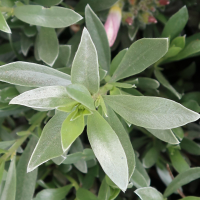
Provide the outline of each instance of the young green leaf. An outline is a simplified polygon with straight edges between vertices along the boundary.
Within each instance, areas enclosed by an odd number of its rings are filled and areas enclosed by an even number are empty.
[[[73,142],[73,143],[70,149],[70,153],[71,151],[72,155],[78,153],[82,152],[80,153],[82,153],[82,158],[78,159],[78,160],[73,162],[74,166],[81,172],[83,173],[87,173],[88,169],[87,168],[87,164],[85,160],[83,158],[87,156],[83,156],[84,152],[83,151],[83,146],[82,142],[79,137]],[[94,157],[94,153],[92,151],[92,157]]]
[[[72,119],[74,112],[68,115],[68,116],[65,120],[62,125],[61,131],[61,135],[62,145],[63,151],[66,151],[76,139],[79,135],[83,132],[85,124],[84,121],[84,117],[83,113],[80,113],[80,116],[77,118],[73,120]]]
[[[99,88],[99,81],[100,83],[99,72],[98,58],[97,54],[96,49],[92,40],[89,33],[85,27],[83,31],[80,44],[77,51],[72,64],[71,76],[71,80],[73,84],[80,84],[85,86],[91,93],[95,93],[98,92]]]
[[[188,44],[186,44],[185,48],[177,55],[176,56],[171,58],[172,59],[167,60],[167,62],[175,61],[184,59],[190,57],[198,55],[200,51],[200,41],[198,40],[194,40],[196,41],[193,41]]]
[[[182,186],[186,184],[191,182],[192,181],[197,179],[200,178],[200,168],[198,167],[194,168],[191,168],[183,172],[176,176],[168,186],[165,191],[164,193],[164,197],[167,197]]]
[[[138,83],[136,81],[135,85],[139,88],[143,90],[152,89],[157,89],[160,85],[158,81],[154,79],[150,78],[143,77],[139,77],[138,79],[137,77]],[[126,83],[131,83],[131,81],[129,81]]]
[[[170,40],[172,40],[179,35],[185,26],[188,20],[188,14],[187,7],[185,6],[182,8],[169,19],[165,25],[164,29],[162,33],[161,37],[170,37]]]
[[[88,199],[95,200],[101,200],[97,198],[99,197],[97,197],[92,193],[89,191],[83,188],[79,188],[77,191],[76,195],[76,199],[79,200],[90,200]]]
[[[181,99],[182,95],[177,92],[169,82],[159,70],[155,70],[154,73],[159,82],[165,87],[169,90],[179,99]]]
[[[33,44],[33,39],[26,36],[27,35],[22,34],[21,39],[21,49],[24,56],[27,56],[28,52],[30,48]]]
[[[58,112],[46,125],[43,130],[42,134],[31,156],[28,166],[27,171],[30,172],[32,171],[40,165],[49,160],[50,159],[60,156],[63,154],[62,146],[61,141],[61,135],[60,133],[62,124],[68,115],[67,113],[63,112]]]
[[[16,173],[15,160],[15,156],[10,163],[9,170],[8,168],[8,173],[6,179],[5,185],[1,196],[1,200],[15,200],[16,190]]]
[[[200,155],[200,145],[193,141],[187,138],[183,138],[183,139],[180,144],[181,148],[193,155]]]
[[[7,33],[11,33],[10,27],[8,25],[1,11],[0,14],[0,30],[1,30]]]
[[[135,191],[135,193],[139,196],[141,200],[164,200],[164,198],[162,194],[154,188],[152,187],[143,187],[145,188],[140,188]]]
[[[62,86],[46,86],[48,87],[35,88],[37,89],[30,90],[21,94],[14,98],[10,101],[10,104],[16,104],[23,105],[29,107],[36,108],[40,108],[50,110],[57,108],[57,107],[66,105],[68,103],[73,101],[73,100],[69,98],[68,93],[67,95],[66,87]]]
[[[129,137],[121,122],[113,110],[108,106],[107,107],[107,117],[105,118],[117,135],[121,143],[126,155],[128,164],[129,174],[129,179],[130,179],[134,171],[135,167],[135,156],[132,145],[130,141]]]
[[[71,183],[70,185],[69,185],[62,187],[54,189],[45,189],[39,192],[33,200],[42,200],[46,199],[51,200],[63,200],[65,197],[69,192],[73,186],[72,185]]]
[[[171,100],[166,99],[157,97],[136,96],[122,95],[118,95],[110,96],[112,95],[103,96],[106,103],[116,112],[120,115],[126,120],[131,123],[145,128],[156,129],[169,129],[178,127],[199,119],[200,115],[184,107],[180,104]]]
[[[60,45],[59,48],[59,54],[53,66],[53,68],[62,68],[67,67],[67,63],[68,64],[71,53],[71,46],[69,45]]]
[[[152,147],[152,148],[148,150],[143,159],[142,158],[143,165],[145,168],[149,168],[153,166],[157,161],[159,154],[158,150],[154,147]]]
[[[87,127],[88,137],[93,150],[102,167],[105,172],[109,177],[118,187],[124,191],[127,189],[129,177],[128,179],[128,167],[126,155],[119,139],[117,135],[107,122],[104,119],[96,110],[93,115],[88,116],[88,120]]]
[[[93,41],[96,47],[98,55],[98,59],[100,64],[102,68],[108,71],[110,63],[111,56],[110,53],[110,49],[106,33],[105,29],[102,23],[98,17],[93,11],[89,5],[88,4],[85,8],[85,11],[86,25]],[[100,1],[102,6],[102,0]],[[108,0],[106,3],[107,6],[108,2]]]
[[[166,130],[161,130],[151,129],[147,129],[147,131],[148,131],[156,137],[163,141],[164,141],[170,144],[179,144],[179,141],[174,134],[170,129]]]
[[[85,86],[78,84],[72,84],[66,87],[67,93],[69,96],[70,97],[76,101],[79,102],[88,108],[92,110],[95,110],[94,105],[94,100],[93,100],[91,95]]]
[[[169,156],[173,166],[179,174],[180,173],[181,173],[188,170],[190,168],[188,164],[183,157],[178,149],[171,149],[173,150],[169,150]]]
[[[118,67],[125,55],[128,50],[128,48],[121,50],[114,58],[111,63],[110,68],[110,72],[109,70],[110,76],[112,76]]]
[[[37,30],[36,26],[34,26],[26,24],[23,30],[25,35],[28,37],[32,37],[36,35],[37,31]]]
[[[36,5],[26,5],[24,6],[19,6],[14,9],[14,15],[19,19],[29,24],[46,27],[53,28],[63,28],[71,25],[81,20],[82,18],[79,14],[70,9],[54,6],[50,8],[46,8],[42,6]]]
[[[51,66],[53,66],[54,63],[58,56],[59,52],[59,44],[55,30],[55,29],[43,27],[41,27],[39,32],[38,39],[38,44],[39,42],[38,48],[37,48],[40,59],[44,61],[47,64]]]
[[[100,199],[109,200],[110,192],[110,188],[106,181],[106,179],[104,178],[101,184],[98,194],[98,198]]]
[[[36,137],[33,136],[29,142],[19,161],[17,165],[17,180],[16,195],[16,199],[21,200],[32,200],[33,195],[34,193],[37,176],[37,169],[29,173],[27,173],[27,168],[28,162],[30,158],[37,141]]]
[[[132,44],[123,58],[118,67],[114,73],[110,82],[119,80],[139,73],[143,71],[148,67],[157,61],[162,57],[164,56],[168,49],[168,39],[150,39],[144,38],[139,40]]]
[[[11,83],[11,84],[24,86],[31,87],[40,87],[57,85],[66,86],[70,84],[71,84],[71,77],[68,75],[59,71],[46,66],[33,63],[24,62],[18,61],[20,62],[16,62],[0,66],[0,81]]]

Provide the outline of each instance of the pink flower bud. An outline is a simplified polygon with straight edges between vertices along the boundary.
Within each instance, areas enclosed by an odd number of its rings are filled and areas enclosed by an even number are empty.
[[[133,18],[131,17],[127,17],[125,21],[128,25],[132,25],[133,23]]]
[[[171,2],[168,0],[159,0],[159,4],[163,6],[165,6],[169,4]]]
[[[153,16],[149,16],[148,18],[148,22],[151,23],[157,23],[157,21]]]
[[[109,43],[110,48],[114,43],[116,39],[119,29],[121,22],[122,15],[121,13],[121,9],[117,4],[112,7],[111,8],[109,12],[108,17],[104,26],[105,27],[105,31],[106,31]]]

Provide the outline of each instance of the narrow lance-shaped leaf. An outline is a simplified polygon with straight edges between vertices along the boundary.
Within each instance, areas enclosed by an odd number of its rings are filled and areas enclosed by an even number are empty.
[[[112,76],[120,64],[120,63],[124,57],[126,53],[128,50],[128,48],[127,48],[125,49],[124,49],[117,54],[112,61],[110,67],[110,71],[109,72],[111,76]]]
[[[105,118],[108,122],[117,135],[121,143],[126,155],[128,164],[129,174],[129,179],[130,179],[134,171],[135,167],[135,156],[132,145],[130,141],[130,139],[128,135],[121,122],[113,110],[108,106],[107,107],[107,117]]]
[[[200,197],[189,196],[181,199],[178,200],[200,200]]]
[[[0,14],[0,30],[1,30],[7,33],[11,33],[10,27],[8,25],[1,11]]]
[[[171,149],[173,150],[169,150],[169,156],[173,166],[178,173],[181,173],[188,170],[190,168],[188,164],[181,154],[181,152],[177,149]]]
[[[54,6],[50,8],[46,8],[42,6],[36,5],[26,5],[24,6],[20,6],[15,8],[14,11],[15,16],[19,19],[29,24],[46,27],[53,28],[63,28],[71,25],[77,22],[83,18],[77,13],[70,9]]]
[[[29,162],[27,170],[29,172],[33,171],[37,167],[50,159],[57,157],[62,155],[63,153],[61,142],[61,132],[60,134],[62,124],[68,115],[67,113],[63,112],[58,112],[46,125],[43,130],[42,134],[34,150]]]
[[[119,139],[115,132],[99,113],[96,110],[93,115],[88,116],[88,120],[87,127],[88,137],[93,150],[102,167],[105,172],[109,177],[118,187],[124,191],[127,189],[129,177],[128,179],[128,165],[126,155]]]
[[[183,172],[176,176],[168,186],[165,191],[164,193],[164,197],[168,197],[170,195],[182,186],[186,184],[191,182],[192,181],[197,179],[200,178],[200,168],[198,167],[194,168],[191,168]]]
[[[33,44],[33,39],[28,37],[27,36],[23,34],[21,37],[21,49],[24,56],[27,56],[28,52],[30,48]]]
[[[24,62],[18,61],[20,62],[16,62],[0,66],[0,81],[7,82],[16,85],[18,85],[30,87],[40,87],[57,85],[64,86],[71,84],[71,77],[68,75],[59,71],[46,66],[33,63]]]
[[[110,49],[106,33],[105,29],[102,23],[98,17],[93,11],[88,4],[85,9],[85,11],[86,25],[94,43],[96,47],[98,55],[98,59],[100,64],[102,68],[108,71],[110,63],[111,56],[110,53]],[[109,2],[106,2],[106,6],[108,3]],[[101,4],[102,6],[102,2],[101,0]]]
[[[16,104],[23,105],[29,107],[36,108],[40,108],[50,110],[54,109],[60,106],[63,106],[73,101],[68,95],[66,89],[66,87],[62,86],[46,86],[48,87],[35,88],[37,89],[30,90],[21,94],[14,98],[10,101],[10,104]]]
[[[156,129],[169,129],[178,127],[197,120],[200,118],[200,115],[184,107],[180,104],[171,100],[166,99],[157,97],[136,96],[122,95],[118,95],[110,96],[112,95],[103,96],[106,103],[116,112],[129,122],[135,125],[140,126],[145,128]]]
[[[182,95],[177,92],[174,88],[164,76],[159,70],[155,70],[154,73],[159,82],[166,88],[172,92],[178,99],[181,99]]]
[[[92,110],[95,110],[94,105],[94,100],[93,100],[91,95],[85,86],[78,84],[72,84],[66,87],[67,93],[69,96],[70,97],[78,102],[79,102],[88,108]]]
[[[38,44],[39,42],[38,48],[37,48],[40,59],[44,61],[47,64],[51,66],[53,66],[54,63],[58,56],[59,50],[59,44],[55,30],[55,29],[43,27],[41,27],[40,30],[38,37]]]
[[[143,71],[148,67],[157,61],[162,57],[164,56],[168,49],[168,39],[150,39],[144,38],[139,40],[132,44],[123,58],[118,67],[114,73],[110,82],[119,80],[139,73]]]
[[[81,158],[78,159],[76,158],[76,161],[74,160],[73,162],[74,166],[81,172],[83,173],[87,173],[88,171],[87,164],[85,160],[86,159],[83,159],[84,150],[82,142],[80,138],[78,137],[73,143],[71,146],[70,151],[70,153],[73,153],[69,155],[72,155],[73,156],[74,154],[74,159],[75,159],[75,157],[77,157],[77,154],[81,153],[82,154]],[[94,155],[94,153],[91,154],[93,154],[92,158]],[[85,155],[84,157],[86,157]]]
[[[27,173],[27,168],[28,162],[35,146],[37,142],[37,141],[36,137],[33,136],[29,142],[18,163],[17,168],[17,182],[16,195],[16,199],[21,200],[32,200],[33,195],[35,190],[35,186],[37,177],[37,169],[29,173]]]
[[[179,141],[174,134],[170,129],[164,130],[148,129],[147,130],[156,137],[163,141],[164,141],[170,144],[179,144]]]
[[[154,188],[152,187],[146,187],[138,189],[134,192],[140,197],[141,200],[164,200],[164,198],[162,194]]]
[[[15,156],[10,163],[10,164],[7,175],[5,184],[2,195],[1,196],[1,200],[15,200],[16,190],[16,173],[15,160]]]
[[[150,179],[145,169],[137,156],[135,158],[136,163],[136,167],[132,176],[130,180],[131,183],[134,183],[132,184],[138,188],[151,186],[150,185]]]
[[[162,33],[161,37],[170,37],[171,40],[175,38],[177,36],[178,36],[185,26],[188,20],[188,14],[187,7],[185,6],[182,8],[169,19],[166,24]]]
[[[96,49],[92,40],[89,33],[85,27],[83,31],[80,44],[77,51],[72,64],[71,79],[73,84],[79,84],[83,85],[92,93],[96,93],[99,89],[99,84],[100,80],[99,73],[98,58],[97,54]]]
[[[62,68],[67,67],[67,65],[69,61],[71,53],[71,46],[69,45],[60,45],[59,48],[59,54],[53,66],[53,68]]]

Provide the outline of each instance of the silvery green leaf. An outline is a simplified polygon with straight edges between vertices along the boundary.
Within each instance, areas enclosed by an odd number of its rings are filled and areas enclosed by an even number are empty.
[[[164,56],[168,49],[168,39],[165,38],[161,39],[150,39],[145,38],[138,40],[132,44],[128,50],[117,68],[114,73],[110,81],[110,82],[114,82],[119,80],[139,73],[143,71],[157,61],[162,57]]]
[[[46,66],[33,63],[23,62],[20,61],[16,62],[0,66],[0,81],[7,82],[16,85],[18,85],[30,87],[40,87],[57,85],[64,86],[71,84],[71,77],[68,75],[59,71]]]
[[[17,180],[16,195],[16,199],[21,200],[32,200],[33,195],[35,190],[35,186],[37,177],[37,169],[34,170],[34,171],[27,173],[27,168],[28,162],[35,146],[37,142],[37,139],[34,135],[30,140],[25,150],[20,158],[20,159],[17,165]]]
[[[174,101],[163,98],[157,97],[138,96],[122,95],[108,95],[103,97],[106,103],[116,112],[129,122],[135,125],[140,126],[145,128],[156,129],[169,129],[178,127],[197,120],[200,118],[199,114],[188,109],[184,107],[180,104]]]
[[[164,141],[170,144],[178,144],[180,143],[178,139],[176,137],[172,131],[172,130],[169,129],[165,130],[148,129],[147,129],[147,131],[148,131],[156,137],[163,141]]]
[[[100,80],[99,73],[99,69],[97,52],[94,44],[89,33],[86,28],[84,28],[79,46],[73,61],[72,66],[71,75],[71,79],[73,84],[79,84],[83,85],[92,93],[96,93],[99,89],[99,84]]]
[[[164,198],[162,194],[154,188],[152,187],[143,187],[145,188],[140,188],[135,191],[135,193],[139,196],[141,200],[164,200]]]
[[[95,45],[97,50],[99,63],[103,69],[108,71],[110,63],[111,56],[110,53],[110,49],[106,33],[105,29],[102,23],[98,17],[91,8],[88,3],[88,5],[85,8],[85,13],[86,25],[93,41]],[[102,5],[102,0],[98,2]],[[106,5],[108,3],[107,1]]]
[[[117,135],[121,143],[126,155],[128,164],[129,174],[129,179],[130,179],[134,171],[136,163],[135,162],[135,156],[133,148],[131,143],[130,140],[129,136],[121,122],[113,110],[108,106],[107,107],[107,117],[105,117],[105,118]]]
[[[51,110],[56,108],[60,106],[63,106],[68,103],[72,101],[74,101],[73,100],[69,98],[68,93],[67,95],[66,87],[62,86],[46,86],[48,87],[35,88],[37,89],[30,90],[21,94],[14,98],[10,101],[10,104],[16,104],[23,105],[25,106],[34,108]]]
[[[42,6],[36,5],[24,5],[26,6],[21,6],[15,7],[14,11],[14,15],[19,19],[29,24],[46,27],[53,28],[63,28],[71,25],[77,22],[82,19],[82,17],[71,9],[69,9],[61,7],[53,6],[50,8],[46,8]]]
[[[164,197],[168,197],[170,195],[182,186],[186,184],[191,182],[192,181],[197,179],[200,178],[200,167],[195,167],[197,168],[191,168],[177,175],[168,186],[165,191],[164,193]]]
[[[65,197],[69,192],[72,187],[73,187],[72,184],[68,184],[70,185],[67,185],[63,187],[51,189],[45,189],[39,192],[33,200],[46,200],[44,199],[53,200],[63,200]]]
[[[96,156],[102,167],[105,172],[109,177],[118,187],[124,191],[127,189],[129,177],[128,176],[128,165],[126,155],[119,139],[117,135],[111,127],[101,115],[96,111],[94,111],[93,115],[89,115],[88,117],[87,130],[89,141]]]
[[[16,173],[15,160],[15,156],[10,163],[9,170],[8,168],[8,173],[6,179],[5,185],[1,196],[1,200],[15,200],[16,190]]]
[[[85,86],[78,84],[72,84],[66,87],[67,93],[69,96],[70,97],[76,101],[82,104],[88,108],[92,110],[95,110],[94,105],[94,100],[93,100],[91,95]]]
[[[53,66],[53,68],[63,68],[67,67],[67,65],[69,61],[71,53],[71,46],[69,45],[59,45],[59,53],[57,58]]]
[[[10,27],[8,25],[1,11],[0,14],[0,30],[6,32],[7,33],[11,33]]]
[[[169,90],[179,99],[181,99],[182,95],[177,92],[174,88],[164,76],[159,70],[155,70],[154,73],[159,82],[165,87]]]
[[[162,33],[161,37],[170,37],[170,40],[174,39],[177,35],[178,36],[185,26],[188,20],[188,11],[186,6],[184,6],[169,19],[165,25],[165,26]]]
[[[47,64],[51,66],[53,66],[54,63],[58,56],[59,52],[59,44],[55,30],[55,29],[43,27],[41,27],[39,33],[38,38],[38,42],[39,44],[37,48],[38,54],[41,60],[45,62]]]
[[[47,123],[42,132],[42,134],[35,148],[28,164],[28,166],[27,171],[30,172],[32,171],[40,165],[49,160],[50,159],[57,157],[62,155],[63,153],[61,142],[61,135],[60,133],[62,124],[68,115],[67,113],[63,112],[59,112]]]

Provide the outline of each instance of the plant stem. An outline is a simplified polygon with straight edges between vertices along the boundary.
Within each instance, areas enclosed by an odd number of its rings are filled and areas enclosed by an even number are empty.
[[[3,12],[11,12],[12,13],[13,12],[13,8],[5,7],[0,7],[0,11]]]
[[[34,130],[36,126],[34,125],[32,125],[32,127],[31,125],[27,131],[30,131],[30,133],[22,137],[21,137],[18,139],[16,141],[10,148],[7,153],[4,154],[0,159],[0,164],[4,161],[6,161],[10,155],[11,157],[15,152],[23,143],[29,136],[33,130]]]
[[[69,175],[65,175],[65,177],[66,177],[68,181],[70,181],[77,191],[79,188],[79,186],[75,179],[74,179],[70,176]]]
[[[173,181],[174,177],[169,166],[169,164],[166,165],[166,166],[170,176],[172,179]],[[179,189],[177,191],[181,197],[184,197],[182,198],[186,197],[183,192]]]

